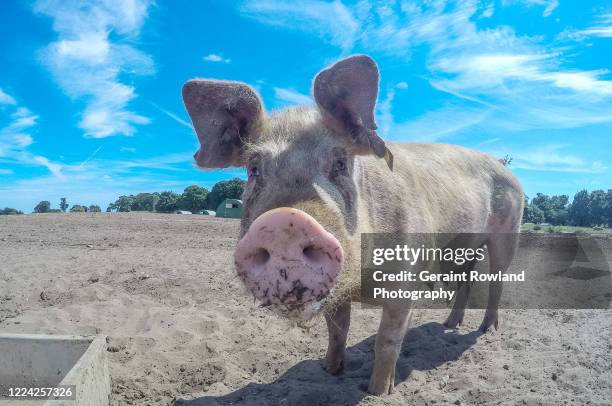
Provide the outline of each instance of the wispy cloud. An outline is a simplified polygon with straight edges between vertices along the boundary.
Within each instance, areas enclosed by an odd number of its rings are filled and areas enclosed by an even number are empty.
[[[606,79],[608,71],[603,69],[587,70],[564,68],[567,58],[563,50],[542,42],[544,37],[531,37],[517,34],[513,28],[507,25],[479,28],[477,16],[491,12],[488,4],[475,0],[440,2],[388,2],[382,3],[364,0],[350,7],[337,2],[316,5],[312,10],[308,6],[312,2],[272,2],[264,0],[254,0],[244,4],[241,10],[245,14],[265,24],[300,30],[316,35],[320,32],[329,33],[322,38],[348,52],[356,48],[385,55],[408,63],[415,48],[426,49],[425,62],[427,72],[424,76],[434,88],[466,101],[466,112],[459,103],[454,109],[443,105],[439,111],[424,115],[413,122],[393,123],[384,115],[385,108],[379,108],[379,117],[386,121],[380,127],[396,133],[400,130],[423,130],[432,137],[448,136],[481,122],[483,126],[508,130],[575,128],[587,125],[612,122],[612,81]],[[505,0],[501,6],[513,4],[531,7],[544,7],[543,16],[549,16],[558,6],[557,0]],[[334,36],[335,30],[345,30],[339,16],[350,22],[343,37]],[[352,25],[360,27],[358,35],[350,34]],[[393,102],[391,98],[380,102],[389,104]]]
[[[513,158],[511,167],[527,170],[553,172],[582,173],[599,174],[610,170],[610,168],[600,161],[594,161],[586,159],[567,151],[570,147],[566,145],[549,144],[547,145],[537,146],[526,149],[517,150],[508,149],[503,153],[507,153]],[[497,151],[492,153],[501,156],[501,152]]]
[[[313,103],[312,98],[308,95],[298,92],[293,89],[287,88],[274,87],[274,96],[277,100],[283,104],[294,105],[308,105]]]
[[[4,92],[3,89],[0,88],[0,105],[5,104],[12,105],[16,104],[16,102],[14,98],[10,95]]]
[[[181,125],[186,127],[190,129],[194,129],[191,123],[181,118],[175,114],[163,108],[155,103],[151,102],[151,105]]]
[[[561,39],[567,38],[580,41],[585,39],[594,37],[607,38],[612,38],[612,12],[607,14],[603,14],[598,16],[595,24],[583,29],[564,31],[560,36]]]
[[[487,145],[498,142],[502,139],[498,137],[494,137],[483,141],[477,144],[476,146],[479,147],[486,145]]]
[[[222,63],[229,64],[232,60],[228,58],[225,58],[221,55],[212,53],[207,55],[203,58],[204,61],[211,62]]]
[[[131,135],[136,131],[134,126],[149,123],[149,119],[128,109],[128,105],[136,96],[135,87],[122,82],[120,76],[136,74],[150,74],[155,71],[151,57],[131,45],[138,36],[148,11],[151,0],[108,1],[92,3],[83,3],[77,0],[40,0],[35,3],[34,10],[53,19],[53,29],[58,33],[58,39],[50,44],[42,53],[42,58],[63,90],[72,98],[85,100],[86,105],[79,124],[87,137],[100,138],[116,135]]]
[[[242,3],[240,10],[244,16],[254,19],[263,23],[289,29],[305,31],[317,35],[346,50],[351,50],[359,33],[359,26],[348,7],[340,1],[298,0],[292,1],[260,0],[253,0]]]
[[[479,18],[488,18],[492,17],[495,11],[495,6],[493,2],[489,3],[480,15]]]
[[[559,0],[503,0],[502,3],[507,5],[508,4],[515,4],[513,3],[529,6],[535,6],[544,7],[542,14],[545,17],[549,17],[553,12],[559,5]]]
[[[31,132],[37,124],[38,116],[31,112],[27,107],[19,105],[15,99],[11,97],[13,110],[9,115],[9,124],[0,129],[0,163],[5,163],[30,166],[41,166],[45,167],[55,176],[59,178],[63,177],[62,172],[62,165],[51,161],[46,157],[32,153],[28,148],[35,142]],[[11,169],[8,173],[13,173]]]

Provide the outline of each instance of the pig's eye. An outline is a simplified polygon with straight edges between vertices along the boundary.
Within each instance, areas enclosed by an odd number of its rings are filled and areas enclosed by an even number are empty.
[[[342,159],[337,159],[334,164],[334,168],[335,172],[340,173],[342,173],[346,171],[346,162]]]
[[[251,177],[255,177],[260,175],[259,168],[256,166],[251,166],[248,171],[248,176]]]

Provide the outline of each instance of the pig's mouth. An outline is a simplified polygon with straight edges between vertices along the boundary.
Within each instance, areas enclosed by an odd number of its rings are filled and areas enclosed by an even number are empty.
[[[343,264],[343,251],[340,243],[313,218],[304,212],[291,208],[281,208],[269,211],[258,217],[251,225],[248,231],[238,244],[235,253],[235,265],[238,274],[246,286],[260,302],[262,307],[267,307],[287,317],[305,320],[310,318],[320,310],[333,288]]]

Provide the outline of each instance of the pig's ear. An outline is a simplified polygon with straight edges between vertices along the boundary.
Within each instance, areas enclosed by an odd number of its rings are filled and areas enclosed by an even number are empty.
[[[195,79],[185,83],[182,90],[183,100],[197,134],[201,146],[194,156],[198,166],[205,168],[220,168],[244,165],[243,158],[244,147],[245,143],[254,141],[264,114],[264,109],[261,101],[256,92],[246,84],[238,82]]]
[[[347,58],[320,72],[315,78],[313,91],[315,100],[326,124],[336,133],[350,137],[359,154],[373,153],[380,157],[384,157],[387,150],[384,142],[375,131],[377,127],[374,118],[374,110],[378,93],[379,74],[376,64],[369,56],[359,55]]]

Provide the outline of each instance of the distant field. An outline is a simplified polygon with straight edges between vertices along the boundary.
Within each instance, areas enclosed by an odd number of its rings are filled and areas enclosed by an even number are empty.
[[[531,232],[554,233],[567,233],[590,234],[612,234],[612,228],[594,227],[563,226],[542,225],[538,225],[531,223],[526,223],[521,226],[521,231],[525,232],[527,231]]]

